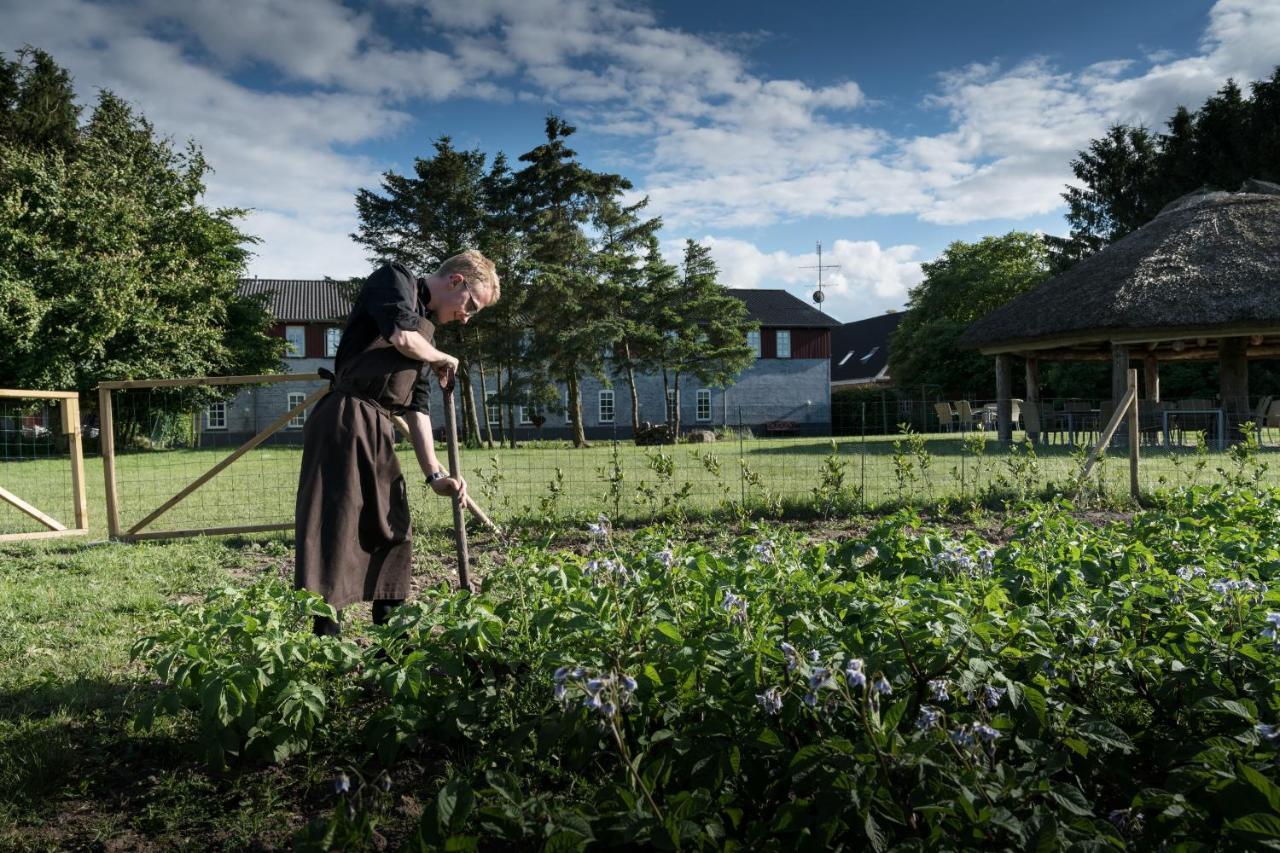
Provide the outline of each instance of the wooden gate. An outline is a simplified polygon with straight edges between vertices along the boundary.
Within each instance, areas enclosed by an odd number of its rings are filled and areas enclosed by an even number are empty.
[[[14,533],[0,533],[0,542],[84,535],[88,533],[88,523],[78,393],[73,391],[38,391],[15,389],[0,389],[0,399],[57,400],[60,413],[60,432],[68,437],[72,479],[74,527],[69,527],[61,521],[37,507],[12,491],[0,486],[0,501],[12,506],[49,529],[43,531]]]
[[[104,468],[106,508],[109,534],[114,539],[135,540],[257,532],[292,529],[294,523],[250,524],[166,530],[145,530],[158,519],[239,459],[289,423],[328,393],[328,386],[317,389],[257,433],[126,530],[121,526],[117,486],[113,404],[111,395],[114,390],[171,388],[197,386],[260,385],[284,382],[318,381],[319,374],[275,374],[269,375],[102,382],[98,387],[101,417],[101,444]]]

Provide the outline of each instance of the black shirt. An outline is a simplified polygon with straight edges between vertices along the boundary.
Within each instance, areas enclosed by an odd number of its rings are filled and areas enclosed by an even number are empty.
[[[389,340],[395,330],[421,331],[431,340],[434,328],[430,321],[431,313],[426,307],[430,297],[424,279],[416,278],[400,263],[390,263],[381,267],[368,277],[355,302],[341,337],[335,360],[335,372],[340,374],[344,363],[365,350],[379,336]],[[429,370],[423,370],[416,381],[408,410],[429,414],[429,381],[433,373]]]

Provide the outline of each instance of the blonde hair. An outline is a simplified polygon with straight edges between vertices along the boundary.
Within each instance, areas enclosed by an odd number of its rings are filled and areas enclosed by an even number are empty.
[[[436,276],[447,277],[453,274],[461,274],[469,281],[485,289],[490,296],[488,304],[492,305],[498,301],[501,295],[500,282],[494,263],[477,250],[471,249],[444,260],[435,272]]]

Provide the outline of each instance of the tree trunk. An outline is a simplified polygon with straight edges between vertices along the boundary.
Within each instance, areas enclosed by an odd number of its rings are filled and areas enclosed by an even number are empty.
[[[681,412],[680,403],[680,380],[681,376],[680,372],[676,372],[675,377],[674,387],[673,422],[673,438],[677,443],[680,429]]]
[[[629,386],[631,402],[631,416],[633,431],[633,436],[638,434],[640,426],[638,395],[635,382],[635,373],[628,342],[628,344],[624,344],[624,348],[626,359],[626,373]]]
[[[664,423],[670,426],[672,422],[672,407],[669,402],[669,384],[667,371],[664,365],[662,369],[663,390],[662,401],[663,409]]]
[[[514,413],[514,406],[509,403],[507,407],[507,428],[510,435],[510,445],[511,449],[517,449],[517,437]],[[513,368],[508,367],[507,372],[507,396],[512,397],[511,389],[514,387]],[[500,408],[499,420],[501,421],[501,410]]]
[[[501,401],[503,394],[503,372],[501,364],[496,371],[495,382],[496,380],[495,401]],[[501,447],[505,445],[505,435],[502,418],[500,416],[497,420],[498,434],[497,438],[498,446]],[[485,417],[486,423],[490,423],[489,408],[488,398],[486,396],[485,403]]]
[[[577,374],[571,374],[566,383],[569,395],[569,408],[573,416],[573,442],[575,448],[585,448],[590,447],[586,440],[583,424],[578,378]]]
[[[494,445],[493,440],[492,428],[488,418],[487,405],[488,396],[487,391],[486,377],[484,368],[483,361],[479,361],[477,365],[480,387],[480,394],[481,400],[484,405],[485,416],[483,421],[484,425],[484,431],[487,448],[492,450]]]
[[[464,445],[470,448],[478,447],[480,442],[480,431],[469,368],[465,372],[460,367],[459,374],[459,389],[462,396],[463,434],[462,438]]]

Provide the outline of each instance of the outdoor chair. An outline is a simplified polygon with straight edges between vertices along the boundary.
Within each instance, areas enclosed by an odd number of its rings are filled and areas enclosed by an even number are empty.
[[[1151,445],[1161,444],[1164,419],[1163,413],[1168,409],[1168,404],[1160,401],[1144,400],[1139,400],[1139,442]]]
[[[1263,444],[1263,431],[1265,427],[1265,423],[1273,401],[1273,396],[1268,395],[1260,398],[1251,418],[1254,424],[1254,429],[1259,445]]]
[[[1041,405],[1034,401],[1028,400],[1021,403],[1021,412],[1024,429],[1027,433],[1033,433],[1038,434],[1040,443],[1045,444],[1052,442],[1055,435],[1060,442],[1062,438],[1061,419],[1051,411],[1041,409]]]
[[[951,432],[955,427],[956,414],[949,402],[935,402],[934,407],[940,426],[944,432]]]
[[[961,400],[956,402],[955,406],[958,417],[960,428],[966,431],[982,424],[983,413],[981,409],[975,411],[967,400]]]
[[[1184,445],[1187,433],[1204,432],[1207,442],[1216,439],[1217,417],[1207,411],[1217,408],[1212,400],[1200,398],[1190,398],[1172,404],[1171,430],[1176,436],[1176,444]]]
[[[1101,438],[1102,433],[1109,424],[1115,412],[1115,404],[1113,400],[1103,400],[1100,405],[1096,428],[1091,437],[1090,445],[1096,445]]]
[[[1263,430],[1267,430],[1280,428],[1280,400],[1273,400],[1270,404],[1264,417],[1261,422]]]

